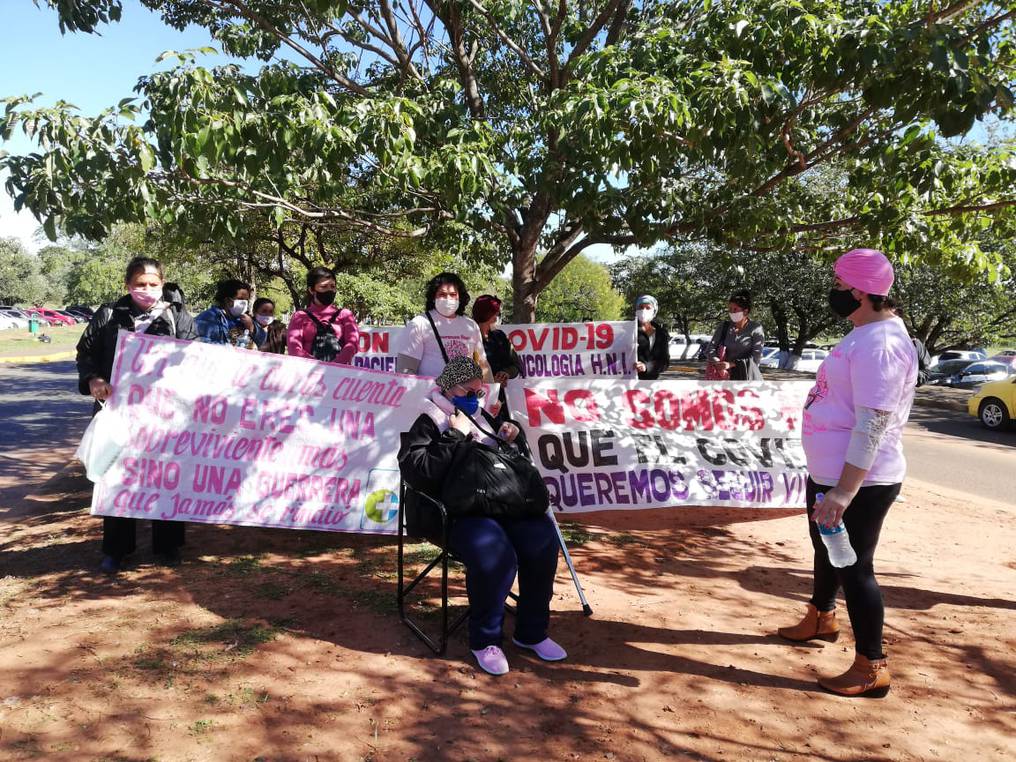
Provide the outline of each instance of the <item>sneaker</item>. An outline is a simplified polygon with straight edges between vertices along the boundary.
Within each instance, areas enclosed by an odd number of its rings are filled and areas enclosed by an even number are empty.
[[[538,643],[532,645],[523,643],[513,637],[513,643],[518,647],[533,651],[541,660],[550,662],[563,660],[567,658],[567,653],[560,645],[548,637]]]
[[[113,556],[105,555],[100,564],[100,570],[105,573],[111,575],[118,574],[122,569],[121,561]]]
[[[481,669],[492,675],[498,676],[503,675],[509,672],[509,666],[505,655],[503,651],[500,647],[491,645],[481,650],[471,650]]]

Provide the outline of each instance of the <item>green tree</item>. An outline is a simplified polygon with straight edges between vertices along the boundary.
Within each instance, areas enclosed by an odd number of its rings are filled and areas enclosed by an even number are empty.
[[[533,319],[539,297],[568,263],[592,244],[649,245],[668,238],[702,239],[739,249],[811,250],[836,236],[883,238],[890,253],[921,249],[937,261],[989,268],[988,252],[968,250],[967,242],[992,214],[996,225],[1012,230],[1016,164],[1009,150],[943,146],[936,136],[962,135],[987,113],[1005,117],[1012,110],[1013,12],[995,0],[962,0],[937,6],[903,0],[775,0],[515,3],[486,0],[141,0],[172,26],[201,25],[232,56],[273,61],[254,73],[233,65],[207,70],[190,54],[172,54],[178,65],[140,79],[137,102],[129,98],[89,119],[65,103],[37,109],[27,97],[8,98],[0,135],[21,126],[42,150],[1,160],[16,207],[32,209],[53,239],[58,229],[99,239],[114,221],[158,222],[219,239],[268,225],[292,242],[302,227],[412,239],[456,239],[463,253],[511,267],[516,320]],[[47,0],[68,32],[91,32],[120,18],[120,0]],[[845,173],[839,195],[814,199],[808,179],[833,162]]]
[[[46,281],[40,273],[40,264],[37,258],[28,253],[17,238],[0,238],[0,304],[29,306],[42,304],[46,299],[48,290]]]
[[[622,318],[625,307],[625,300],[613,287],[609,270],[603,265],[581,255],[571,261],[544,292],[541,298],[537,315],[541,322],[576,322],[590,320],[616,320]]]

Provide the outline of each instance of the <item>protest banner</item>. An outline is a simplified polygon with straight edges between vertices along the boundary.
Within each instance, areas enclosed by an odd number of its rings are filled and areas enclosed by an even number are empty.
[[[634,321],[592,321],[583,323],[500,325],[519,355],[521,366],[521,376],[525,378],[636,378],[636,326]],[[361,326],[359,353],[353,359],[354,366],[394,373],[396,358],[405,328]]]
[[[804,506],[806,474],[801,438],[802,407],[811,382],[754,383],[686,381],[576,380],[532,380],[507,385],[511,415],[525,427],[536,463],[546,483],[555,509],[564,512],[643,509],[685,506],[704,506],[796,508]]]
[[[408,430],[419,413],[419,403],[434,386],[430,379],[386,374],[305,359],[123,332],[119,334],[111,403],[129,422],[129,443],[94,488],[92,514],[140,518],[353,532],[389,533],[396,532],[400,480],[397,462],[400,432]]]

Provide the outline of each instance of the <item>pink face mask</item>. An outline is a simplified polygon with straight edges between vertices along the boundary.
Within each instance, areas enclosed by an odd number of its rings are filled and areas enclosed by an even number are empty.
[[[129,292],[132,299],[137,305],[146,310],[150,308],[162,299],[162,289],[152,290],[141,288],[132,288]]]

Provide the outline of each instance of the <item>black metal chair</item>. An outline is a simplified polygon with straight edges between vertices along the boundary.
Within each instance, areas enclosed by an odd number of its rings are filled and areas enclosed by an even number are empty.
[[[403,482],[401,486],[398,523],[397,588],[397,601],[400,620],[425,644],[437,655],[444,655],[449,638],[469,617],[468,605],[463,612],[453,620],[449,621],[448,573],[450,564],[463,564],[448,548],[449,515],[444,504]],[[441,604],[440,631],[436,639],[425,632],[418,622],[413,620],[408,614],[407,600],[410,594],[436,568],[440,568],[441,578],[440,588]],[[404,552],[406,537],[428,541],[438,546],[439,552],[407,585]],[[427,527],[430,531],[417,531],[412,534],[407,533],[407,516],[408,512],[416,512],[418,518],[423,517],[423,521],[414,522]],[[517,601],[515,592],[509,592],[509,599]]]

